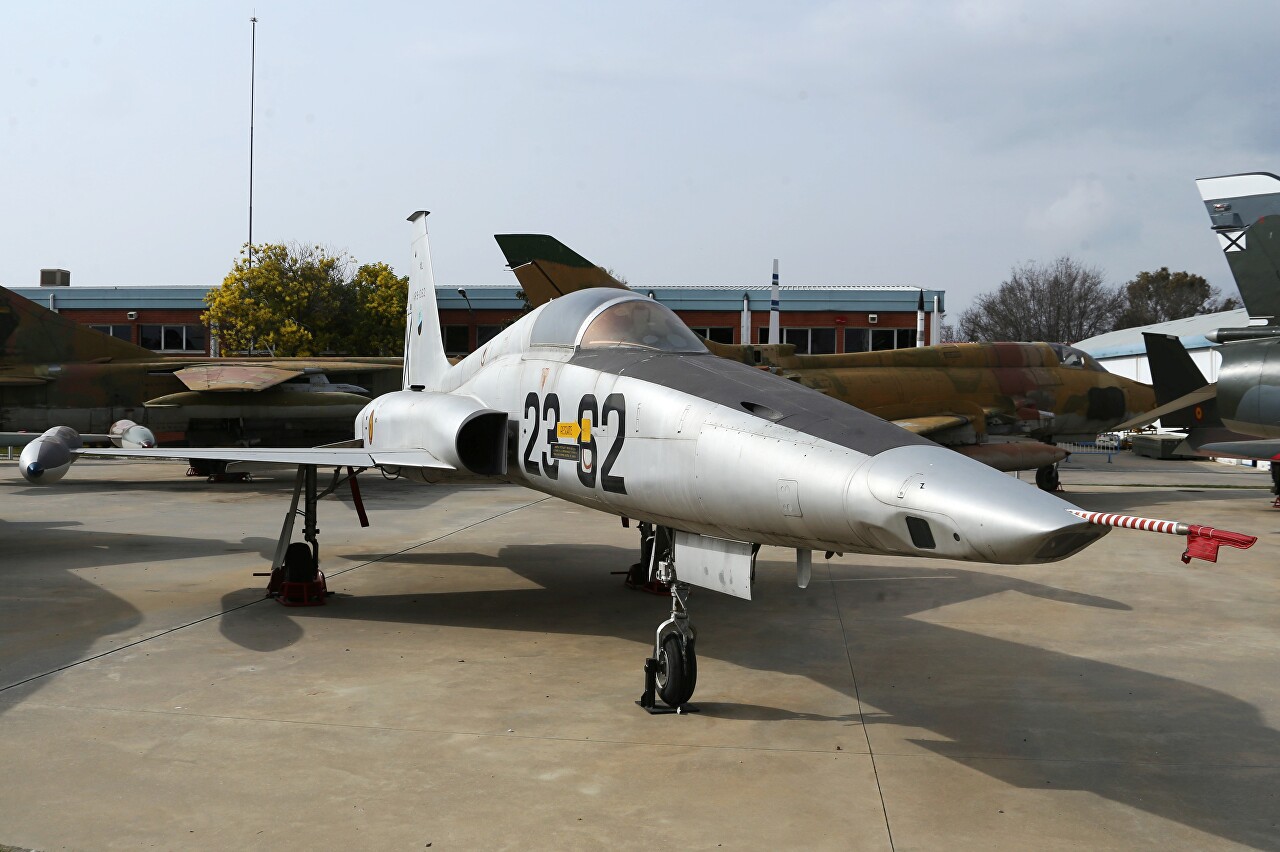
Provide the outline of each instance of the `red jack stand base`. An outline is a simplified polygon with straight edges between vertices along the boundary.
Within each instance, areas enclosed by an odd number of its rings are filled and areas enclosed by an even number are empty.
[[[318,606],[324,605],[328,593],[327,586],[323,572],[317,571],[316,579],[312,581],[296,582],[282,581],[276,593],[276,601],[284,606],[295,607]]]

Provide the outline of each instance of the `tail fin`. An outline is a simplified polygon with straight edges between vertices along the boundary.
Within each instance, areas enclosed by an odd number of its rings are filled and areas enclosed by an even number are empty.
[[[444,351],[439,319],[426,225],[427,211],[417,211],[407,220],[413,223],[412,262],[409,277],[406,322],[403,387],[407,389],[436,389],[450,366]]]
[[[1280,177],[1269,173],[1249,173],[1199,179],[1195,181],[1250,317],[1266,318],[1268,325],[1280,320],[1280,227]]]
[[[579,290],[602,287],[630,289],[606,270],[594,264],[551,236],[535,234],[507,234],[494,236],[530,303],[534,308],[566,293]]]
[[[1146,332],[1144,338],[1158,409],[1165,412],[1158,417],[1163,427],[1188,428],[1222,425],[1216,406],[1216,389],[1210,386],[1177,336]]]
[[[0,286],[0,365],[22,365],[111,360],[156,359],[156,354],[152,351],[81,325],[77,322]]]

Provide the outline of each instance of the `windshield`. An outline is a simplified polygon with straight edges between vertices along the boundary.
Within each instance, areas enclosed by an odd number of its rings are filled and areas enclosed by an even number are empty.
[[[593,319],[582,334],[578,345],[584,349],[623,347],[635,347],[670,352],[706,352],[705,346],[672,311],[659,303],[649,299],[638,298],[625,300],[607,307]]]
[[[1103,366],[1087,353],[1082,350],[1063,344],[1055,343],[1050,345],[1058,356],[1062,366],[1084,369],[1097,372],[1107,372]]]

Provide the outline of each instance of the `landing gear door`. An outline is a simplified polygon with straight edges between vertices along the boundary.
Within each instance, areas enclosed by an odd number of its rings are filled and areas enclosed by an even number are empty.
[[[676,530],[674,539],[676,575],[677,581],[750,600],[754,566],[753,545],[749,542],[721,539]]]

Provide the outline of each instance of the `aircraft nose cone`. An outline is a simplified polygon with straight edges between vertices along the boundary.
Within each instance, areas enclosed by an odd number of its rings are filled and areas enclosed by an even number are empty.
[[[1108,528],[1092,525],[1069,513],[1075,506],[1033,486],[944,448],[917,445],[892,449],[874,456],[867,470],[867,486],[877,500],[900,515],[907,539],[920,556],[932,549],[937,556],[1010,564],[1049,562],[1064,559],[1104,535]],[[931,541],[933,548],[920,548]]]
[[[44,472],[43,466],[37,462],[32,462],[26,466],[23,472],[26,479],[31,480],[40,478]]]

